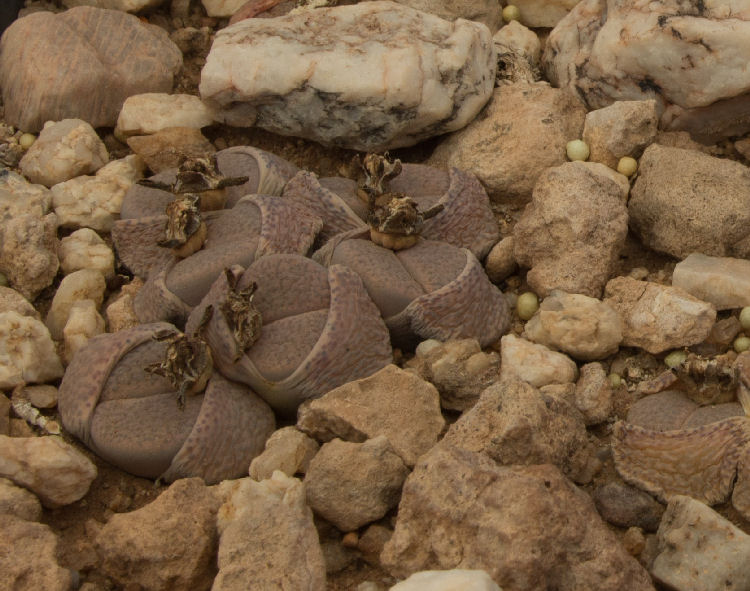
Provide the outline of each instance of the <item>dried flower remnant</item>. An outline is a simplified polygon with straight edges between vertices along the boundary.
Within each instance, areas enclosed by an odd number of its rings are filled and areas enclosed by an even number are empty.
[[[167,378],[174,389],[178,390],[178,404],[180,409],[184,409],[186,396],[198,394],[204,390],[213,370],[213,361],[210,349],[203,337],[203,331],[213,314],[213,307],[209,306],[206,310],[198,326],[192,336],[166,331],[154,335],[155,340],[168,343],[163,361],[144,367],[144,371]]]
[[[390,163],[387,153],[382,156],[375,154],[367,154],[361,163],[359,163],[359,158],[355,157],[354,165],[359,164],[360,169],[360,175],[358,181],[358,195],[363,201],[369,205],[374,196],[375,199],[390,193],[389,186],[389,181],[398,176],[402,171],[402,164],[399,158]]]
[[[205,241],[207,233],[207,227],[200,214],[200,196],[192,194],[187,194],[176,198],[166,206],[165,211],[167,218],[164,229],[165,239],[158,241],[159,246],[171,248],[174,254],[181,258],[187,257],[200,249]]]
[[[260,338],[262,325],[262,317],[260,312],[253,304],[252,300],[258,285],[253,281],[246,289],[237,289],[238,277],[228,269],[224,269],[228,285],[226,299],[218,306],[233,334],[235,345],[235,352],[232,361],[237,362],[248,348],[249,348]]]

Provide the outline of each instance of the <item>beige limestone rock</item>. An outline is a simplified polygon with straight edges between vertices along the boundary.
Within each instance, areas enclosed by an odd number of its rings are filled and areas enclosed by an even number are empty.
[[[107,9],[117,10],[134,13],[147,8],[151,8],[156,7],[164,3],[164,0],[63,0],[63,5],[69,8],[80,6],[92,6]]]
[[[108,327],[108,332],[114,332],[135,326],[140,323],[136,315],[133,306],[134,297],[143,285],[143,281],[136,277],[128,285],[123,285],[119,293],[106,307],[105,314]]]
[[[551,384],[561,384],[575,382],[577,375],[577,366],[568,356],[551,350],[545,346],[533,343],[525,339],[509,334],[501,338],[501,379],[508,379],[515,377],[527,382],[534,386],[539,387]]]
[[[254,479],[259,481],[271,478],[274,471],[278,470],[289,476],[293,476],[298,473],[306,473],[311,460],[318,451],[319,447],[317,442],[293,426],[288,426],[275,431],[266,442],[264,451],[250,462],[249,475]]]
[[[450,427],[443,440],[455,447],[475,452],[482,452],[502,465],[520,465],[553,464],[567,476],[577,482],[584,482],[590,479],[592,458],[583,417],[578,410],[561,397],[541,393],[536,387],[518,379],[506,379],[487,388],[473,407],[467,411]]]
[[[68,317],[63,330],[64,356],[66,363],[70,363],[76,352],[84,346],[92,336],[105,332],[105,321],[98,312],[97,303],[90,299],[84,299],[73,302],[68,313]]]
[[[747,564],[750,559],[750,537],[737,527],[703,503],[686,496],[676,495],[670,499],[657,533],[658,552],[650,571],[656,580],[672,588],[679,589],[696,588],[696,573],[699,573],[700,586],[706,589],[742,589],[750,586],[750,569]]]
[[[608,357],[616,352],[622,339],[622,321],[617,312],[609,305],[597,299],[579,294],[571,294],[558,290],[553,290],[541,303],[538,311],[525,325],[523,336],[532,341],[564,352],[576,359],[588,361]]]
[[[407,466],[413,466],[418,457],[434,445],[444,426],[444,420],[440,411],[439,395],[435,387],[416,376],[393,365],[389,365],[367,378],[345,384],[302,406],[299,411],[297,427],[319,441],[329,441],[335,437],[354,442],[360,442],[385,434],[393,448]]]
[[[600,591],[654,591],[648,574],[624,549],[599,517],[589,496],[570,483],[553,465],[520,466],[500,466],[484,454],[458,449],[441,442],[422,457],[404,485],[395,531],[382,553],[383,563],[393,576],[404,577],[424,569],[484,569],[502,589],[541,589],[554,587],[561,591],[596,589]]]
[[[493,41],[499,54],[504,51],[510,50],[525,56],[533,67],[538,67],[541,54],[541,43],[536,33],[519,22],[514,20],[506,24],[494,34]]]
[[[502,591],[486,572],[482,570],[458,569],[442,570],[423,571],[415,573],[406,579],[391,587],[388,591]]]
[[[641,101],[618,101],[607,107],[588,112],[586,116],[582,138],[590,148],[590,161],[602,163],[616,170],[620,158],[627,156],[638,158],[646,147],[652,143],[656,137],[658,124],[657,103],[654,99]]]
[[[27,488],[36,494],[45,507],[54,508],[72,503],[80,499],[87,493],[92,482],[98,473],[92,462],[72,446],[56,436],[28,437],[12,437],[0,436],[0,476],[9,479],[18,485]]]
[[[215,572],[214,561],[217,538],[215,522],[220,500],[214,489],[206,486],[200,478],[179,479],[149,504],[132,512],[115,514],[99,531],[94,541],[102,572],[122,586],[138,585],[146,589],[166,591],[184,591],[209,588]]]
[[[30,385],[22,388],[20,393],[22,397],[26,399],[35,407],[45,409],[54,408],[57,404],[58,394],[58,390],[55,386],[49,385]]]
[[[543,171],[534,189],[533,197],[514,229],[514,256],[519,265],[529,268],[527,280],[534,292],[543,297],[553,289],[600,298],[603,287],[612,274],[624,244],[628,229],[628,214],[623,195],[623,186],[611,177],[620,177],[628,184],[624,177],[597,163],[571,162]]]
[[[677,264],[674,270],[672,280],[673,286],[681,288],[695,297],[712,304],[719,310],[745,307],[750,305],[750,261],[743,259],[724,257],[712,257],[697,253],[693,253]]]
[[[22,172],[31,182],[41,184],[48,187],[81,175],[94,173],[108,162],[109,156],[106,147],[90,124],[80,119],[65,119],[58,122],[50,122],[45,125],[38,137],[20,161],[19,166]]]
[[[27,489],[17,486],[7,478],[0,478],[0,515],[10,515],[28,521],[40,521],[42,516],[42,507],[37,497]]]
[[[38,132],[46,121],[80,117],[94,127],[114,126],[123,101],[133,94],[171,91],[174,77],[182,65],[182,55],[163,29],[143,23],[136,17],[120,11],[88,7],[76,7],[61,13],[37,12],[16,21],[5,32],[0,49],[0,83],[7,122],[28,132]]]
[[[563,164],[566,160],[565,147],[567,142],[580,137],[585,116],[583,105],[572,95],[543,83],[518,83],[496,87],[488,105],[466,128],[450,135],[439,144],[426,163],[438,167],[454,166],[472,173],[479,178],[493,201],[508,202],[520,205],[529,201],[534,185],[545,169]]]
[[[716,310],[713,305],[692,296],[682,289],[634,279],[627,277],[618,277],[608,282],[605,291],[605,302],[617,310],[623,320],[623,345],[639,347],[654,355],[671,349],[691,346],[703,342],[710,333],[716,318]]]
[[[58,538],[49,526],[24,520],[10,515],[0,515],[0,530],[3,534],[0,538],[0,570],[3,574],[3,586],[7,589],[43,589],[47,591],[68,591],[73,588],[73,575],[69,569],[61,567],[57,561]]]
[[[493,34],[502,24],[501,5],[493,0],[394,0],[398,3],[421,11],[430,13],[447,20],[454,21],[459,18],[484,23]]]
[[[155,174],[167,169],[178,167],[184,157],[199,157],[212,154],[216,151],[213,145],[203,135],[200,130],[186,127],[175,127],[160,130],[151,135],[127,137],[127,144],[144,162],[149,169]]]
[[[106,285],[103,275],[98,271],[90,269],[84,269],[74,272],[63,278],[53,299],[46,320],[46,324],[53,338],[58,340],[62,339],[64,329],[69,317],[71,308],[76,301],[87,300],[93,300],[97,308],[101,305]]]
[[[13,311],[22,316],[28,316],[40,319],[39,313],[30,302],[14,289],[8,287],[0,286],[0,311]]]
[[[33,316],[24,316],[14,311],[10,310],[6,312],[0,312],[0,388],[7,389],[26,383],[37,383],[57,379],[63,375],[63,368],[48,329],[41,321]]]
[[[99,170],[95,176],[81,176],[52,186],[53,204],[61,226],[71,228],[88,227],[98,231],[109,232],[120,214],[123,198],[132,185],[143,176],[145,165],[137,155],[130,155],[120,160],[114,161]]]
[[[583,416],[587,426],[601,423],[609,417],[613,410],[613,388],[601,363],[587,363],[580,368],[580,375],[576,385],[573,401],[575,406]]]
[[[742,258],[750,256],[750,168],[728,159],[714,157],[690,150],[653,145],[646,149],[639,163],[639,173],[632,190],[628,207],[631,228],[646,246],[682,259],[695,252],[711,256],[734,256]]]
[[[0,227],[0,272],[6,275],[12,287],[31,301],[45,288],[52,284],[59,268],[57,231],[58,219],[55,214],[51,213],[41,218],[35,215],[25,214],[4,221]]]
[[[513,0],[512,3],[518,7],[521,14],[521,23],[528,27],[532,27],[536,28],[540,27],[551,28],[556,26],[558,22],[564,18],[575,6],[580,0]]]
[[[398,503],[402,484],[410,471],[394,451],[386,437],[381,435],[361,443],[352,443],[336,439],[324,444],[312,460],[304,480],[307,502],[315,513],[323,517],[343,532],[353,531],[366,524],[381,518]]]
[[[317,531],[313,523],[312,513],[306,504],[304,484],[277,471],[271,478],[260,482],[247,478],[225,482],[218,486],[226,500],[219,510],[217,524],[220,535],[218,558],[219,571],[213,583],[212,591],[244,591],[251,580],[258,589],[304,589],[310,591],[326,591],[326,571]]]
[[[49,211],[52,197],[50,191],[42,185],[30,183],[23,176],[4,168],[0,173],[0,220],[6,220],[20,215],[29,214],[42,217]]]
[[[494,83],[496,58],[489,30],[484,25],[460,19],[453,22],[391,2],[377,1],[293,13],[273,19],[249,18],[218,31],[201,75],[200,94],[217,121],[236,126],[257,126],[281,135],[304,137],[328,145],[375,151],[412,145],[423,139],[465,127],[489,100]]]
[[[126,99],[120,112],[114,132],[117,138],[126,138],[130,136],[152,134],[165,129],[177,127],[200,129],[213,123],[213,119],[208,109],[197,96],[184,94],[147,93],[130,96]]]
[[[89,228],[82,228],[75,231],[68,236],[61,239],[59,250],[60,265],[65,275],[81,269],[92,269],[100,271],[105,278],[110,278],[114,276],[114,252],[96,232]]]

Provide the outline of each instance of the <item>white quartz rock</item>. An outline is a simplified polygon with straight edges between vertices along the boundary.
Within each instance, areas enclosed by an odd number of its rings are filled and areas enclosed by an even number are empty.
[[[33,182],[49,187],[80,175],[93,173],[107,163],[109,156],[106,147],[89,123],[79,119],[65,119],[56,123],[48,122],[35,141],[20,161],[19,166],[23,174]]]
[[[146,93],[131,96],[126,99],[120,112],[115,130],[115,135],[120,138],[125,138],[135,135],[149,135],[164,129],[176,127],[184,127],[198,129],[213,124],[213,119],[209,110],[197,96],[183,94]]]
[[[69,311],[68,318],[63,330],[64,350],[65,362],[70,363],[75,353],[85,345],[91,337],[105,332],[105,321],[97,310],[97,304],[92,300],[86,299],[74,302]]]
[[[81,269],[92,269],[100,271],[107,278],[114,276],[114,252],[96,232],[88,228],[82,228],[61,239],[59,251],[60,264],[64,273],[68,274]]]
[[[501,379],[504,380],[512,377],[516,377],[536,387],[540,387],[551,384],[562,384],[575,382],[577,375],[577,366],[570,358],[561,353],[553,351],[545,346],[533,343],[525,339],[509,334],[501,338]]]
[[[63,0],[63,4],[68,8],[72,8],[78,6],[92,6],[100,8],[118,10],[132,13],[137,12],[145,8],[149,8],[156,7],[164,3],[164,0]]]
[[[48,213],[52,197],[50,191],[42,185],[29,183],[23,176],[3,168],[0,172],[0,221],[20,215],[29,214],[41,217]]]
[[[494,85],[496,56],[490,33],[484,25],[460,19],[453,22],[390,2],[377,1],[306,11],[271,19],[245,19],[218,32],[201,75],[200,94],[218,121],[237,126],[257,126],[282,135],[306,137],[324,144],[373,151],[412,145],[423,139],[465,127],[488,101]]]
[[[37,494],[43,505],[49,508],[55,508],[75,502],[85,495],[97,474],[96,468],[91,461],[60,437],[54,436],[13,438],[0,435],[0,476],[7,478]]]
[[[54,297],[46,319],[47,326],[54,339],[61,339],[72,308],[75,302],[88,299],[94,301],[97,307],[101,305],[106,285],[103,275],[98,271],[90,269],[83,269],[74,272],[63,278]]]
[[[63,373],[63,368],[48,330],[42,322],[32,316],[24,316],[13,310],[0,312],[0,389],[9,389],[25,383],[41,383],[61,377]]]
[[[113,161],[98,171],[95,176],[82,176],[52,186],[53,204],[61,226],[70,228],[89,227],[95,230],[108,232],[119,217],[123,199],[126,192],[137,180],[143,176],[144,166],[142,159],[134,154],[119,160]]]
[[[403,581],[391,587],[389,591],[502,591],[486,572],[482,570],[455,569],[442,571],[436,570],[416,572]]]

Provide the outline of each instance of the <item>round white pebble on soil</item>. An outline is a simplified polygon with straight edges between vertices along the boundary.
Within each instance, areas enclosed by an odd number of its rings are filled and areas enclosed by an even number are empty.
[[[24,133],[19,137],[18,142],[22,149],[28,150],[35,141],[37,137],[33,134],[29,133]]]
[[[581,139],[569,141],[566,145],[566,153],[569,160],[574,161],[585,161],[589,158],[590,152],[588,144]]]
[[[535,314],[539,307],[539,303],[537,295],[532,292],[525,292],[519,296],[516,304],[516,308],[519,318],[525,321],[530,319]]]
[[[750,350],[750,337],[742,335],[736,338],[733,343],[733,347],[736,352],[739,353]]]
[[[521,16],[519,8],[515,5],[509,4],[502,9],[502,15],[504,22],[508,23],[512,21],[520,21],[520,16]]]
[[[630,177],[637,171],[638,165],[637,161],[634,158],[627,156],[620,158],[617,167],[617,172],[625,176]]]

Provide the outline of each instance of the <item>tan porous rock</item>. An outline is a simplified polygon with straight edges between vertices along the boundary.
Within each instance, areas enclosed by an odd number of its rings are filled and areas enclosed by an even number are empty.
[[[576,385],[573,403],[582,415],[587,426],[603,422],[609,417],[613,410],[613,389],[603,365],[597,362],[584,364],[580,369],[580,375]]]
[[[63,376],[63,368],[48,328],[36,316],[26,316],[12,310],[0,313],[0,388],[10,388],[28,383],[43,383]]]
[[[249,475],[254,479],[259,481],[271,478],[274,471],[278,470],[289,476],[293,476],[298,473],[306,473],[311,460],[320,448],[317,442],[293,426],[288,426],[275,431],[266,442],[264,451],[250,462]]]
[[[3,169],[0,175],[0,220],[7,220],[20,215],[29,214],[41,217],[48,213],[51,205],[51,194],[45,186],[28,182],[24,177],[7,169]]]
[[[498,284],[512,274],[517,269],[517,265],[513,253],[514,248],[512,236],[507,236],[495,244],[488,254],[485,260],[485,271],[492,282]]]
[[[68,317],[63,330],[64,358],[68,364],[77,351],[86,345],[90,338],[105,331],[105,322],[98,311],[96,302],[90,299],[82,299],[74,302],[69,310]]]
[[[0,227],[0,271],[8,278],[10,285],[28,299],[32,300],[45,288],[52,284],[59,268],[58,251],[59,245],[57,237],[58,217],[51,212],[43,217],[30,214],[20,215],[9,220],[5,220]]]
[[[39,521],[42,516],[42,507],[37,497],[27,489],[17,486],[7,478],[0,478],[0,515],[10,515],[28,521]]]
[[[127,144],[136,154],[140,156],[150,170],[155,174],[170,168],[177,168],[184,157],[200,157],[215,153],[215,149],[209,140],[197,129],[185,127],[174,127],[160,130],[151,135],[127,137]]]
[[[562,384],[575,382],[577,375],[577,366],[567,355],[554,351],[543,345],[537,344],[513,335],[505,335],[501,340],[501,375],[502,379],[518,378],[536,387],[552,384]]]

